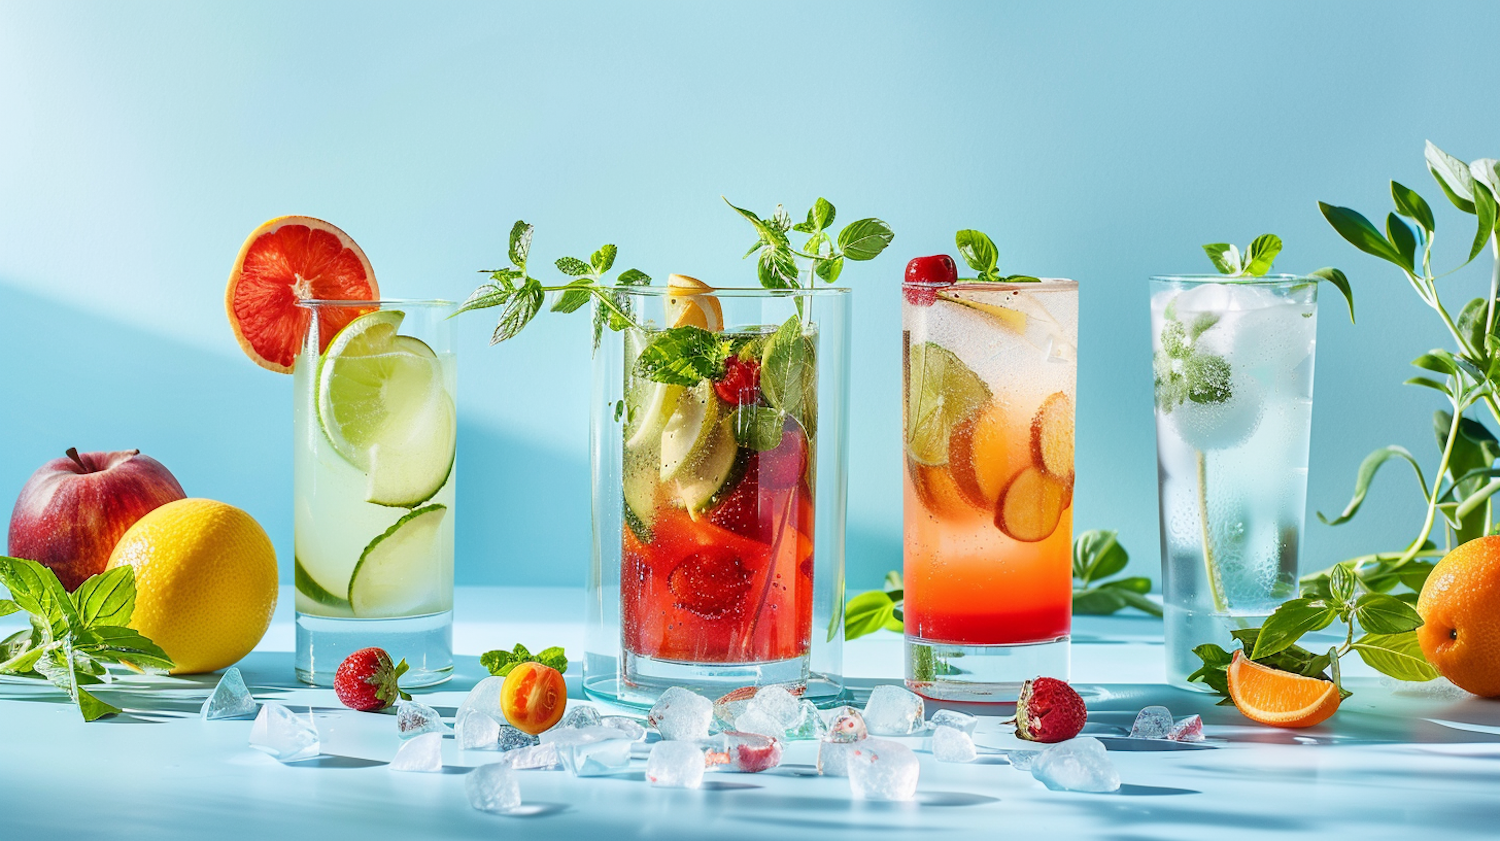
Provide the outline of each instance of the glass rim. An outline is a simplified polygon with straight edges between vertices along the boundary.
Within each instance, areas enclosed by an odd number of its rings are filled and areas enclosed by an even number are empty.
[[[701,290],[687,290],[680,287],[675,288],[662,285],[630,286],[600,286],[609,291],[653,297],[682,297],[707,296],[733,298],[755,298],[838,297],[850,294],[853,288],[840,286],[783,288],[749,287],[717,287]]]
[[[1220,274],[1178,274],[1174,275],[1150,275],[1148,281],[1155,282],[1174,283],[1186,285],[1196,285],[1214,283],[1249,286],[1264,285],[1281,285],[1317,281],[1321,278],[1310,275],[1284,274],[1269,274],[1258,277],[1239,277]]]
[[[1034,281],[981,281],[976,278],[962,278],[952,284],[931,284],[918,282],[910,283],[903,281],[903,286],[920,287],[938,289],[956,289],[964,291],[987,290],[1006,290],[1049,289],[1053,290],[1075,288],[1079,285],[1078,281],[1070,278],[1042,277]]]
[[[294,305],[307,308],[330,307],[369,307],[384,308],[388,306],[417,307],[433,307],[456,306],[456,302],[444,299],[422,299],[384,298],[371,300],[299,298],[294,301]]]

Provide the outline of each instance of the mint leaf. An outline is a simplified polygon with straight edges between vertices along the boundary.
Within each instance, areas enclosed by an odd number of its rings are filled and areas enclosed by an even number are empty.
[[[784,244],[779,247],[768,247],[762,250],[757,264],[758,278],[763,287],[772,289],[781,288],[789,289],[798,287],[798,268],[789,246]]]
[[[784,428],[784,416],[779,410],[752,404],[739,406],[732,414],[731,427],[737,443],[741,446],[760,452],[772,450],[781,444]]]
[[[1411,229],[1396,213],[1389,213],[1386,222],[1387,237],[1401,259],[1401,265],[1409,271],[1414,271],[1415,267],[1417,241]],[[1482,249],[1483,242],[1479,245]]]
[[[794,315],[781,325],[766,344],[763,354],[760,371],[762,392],[772,406],[797,419],[811,436],[815,431],[809,408],[816,403],[816,368],[812,343],[803,334],[800,318]]]
[[[1268,618],[1260,629],[1250,657],[1258,661],[1291,647],[1305,634],[1327,627],[1338,617],[1337,610],[1325,601],[1300,598],[1286,601]]]
[[[534,230],[534,226],[519,220],[513,224],[509,239],[509,259],[513,265],[524,273]]]
[[[720,335],[695,326],[681,326],[656,332],[638,357],[636,365],[639,374],[654,381],[674,385],[692,386],[704,380],[716,381],[722,378],[724,363],[732,351],[731,344]]]
[[[593,296],[592,288],[594,284],[593,280],[585,278],[569,283],[569,288],[564,290],[550,309],[555,312],[570,313],[579,309],[590,301]]]
[[[819,231],[831,226],[835,218],[835,207],[824,198],[820,197],[816,201],[814,206],[809,212],[809,219]]]
[[[69,595],[52,570],[35,561],[0,556],[0,583],[5,585],[13,602],[33,617],[33,624],[40,622],[49,629],[54,638],[62,637],[72,627],[78,623],[78,615]]]
[[[1228,362],[1219,355],[1195,353],[1183,361],[1183,374],[1187,383],[1187,396],[1189,400],[1201,404],[1217,404],[1226,402],[1232,397],[1231,378],[1231,368]]]
[[[1246,250],[1244,257],[1243,274],[1253,277],[1261,277],[1270,271],[1276,257],[1282,249],[1283,245],[1281,239],[1273,234],[1262,234],[1252,241]]]
[[[982,232],[971,229],[958,230],[955,236],[956,245],[961,257],[969,267],[977,272],[982,280],[994,279],[998,258],[998,250],[991,238]]]
[[[1404,633],[1392,635],[1380,634],[1366,634],[1354,642],[1351,646],[1366,664],[1385,674],[1398,680],[1419,682],[1435,679],[1439,674],[1425,658],[1413,630]]]
[[[499,306],[509,301],[514,292],[514,287],[495,282],[482,285],[473,292],[449,317],[472,310],[484,309]]]
[[[7,599],[0,599],[0,617],[14,613],[19,612],[21,609],[14,601]],[[0,660],[6,659],[0,655]]]
[[[1329,590],[1331,597],[1340,602],[1347,603],[1352,600],[1357,586],[1357,580],[1350,567],[1342,563],[1335,566],[1329,578]]]
[[[508,299],[504,302],[501,316],[490,341],[492,345],[514,338],[536,315],[541,309],[545,300],[545,292],[539,281],[528,277],[524,285],[509,295]]]
[[[1319,202],[1319,207],[1326,219],[1343,238],[1360,250],[1393,263],[1405,269],[1405,263],[1394,245],[1361,214],[1351,209]]]
[[[168,654],[151,640],[133,629],[118,626],[102,625],[77,633],[72,644],[75,650],[108,662],[122,663],[144,672],[165,674],[175,665]]]
[[[1202,245],[1203,249],[1217,270],[1224,275],[1238,275],[1241,269],[1240,256],[1237,247],[1229,243],[1213,243]]]
[[[536,662],[554,669],[560,673],[566,673],[568,666],[568,659],[562,646],[553,646],[543,650],[536,655]]]
[[[1476,232],[1468,259],[1472,260],[1479,254],[1494,235],[1497,216],[1497,207],[1495,199],[1486,186],[1475,183],[1473,190],[1473,201],[1477,223]]]
[[[72,595],[72,599],[79,616],[80,625],[84,628],[98,626],[124,626],[128,624],[134,609],[136,594],[134,567],[126,565],[91,577],[84,581]]]
[[[1202,667],[1188,676],[1187,681],[1204,683],[1220,695],[1228,696],[1227,669],[1234,659],[1232,654],[1216,644],[1208,643],[1195,647],[1192,651],[1203,663]]]
[[[555,669],[560,673],[565,673],[569,664],[563,647],[550,647],[533,656],[524,645],[517,643],[512,651],[496,650],[486,652],[480,656],[481,663],[493,676],[507,676],[515,667],[524,663],[533,662]]]
[[[562,257],[554,262],[558,270],[567,275],[571,276],[580,277],[588,275],[592,272],[589,264],[580,259],[572,257]]]
[[[590,257],[590,264],[596,274],[604,274],[611,269],[615,261],[618,249],[614,244],[604,244]]]
[[[849,260],[862,261],[870,260],[877,256],[892,242],[894,235],[889,226],[880,219],[868,218],[853,222],[841,230],[838,236],[838,243],[843,256]]]
[[[842,272],[845,258],[841,256],[816,262],[814,267],[816,275],[827,283],[835,283]]]

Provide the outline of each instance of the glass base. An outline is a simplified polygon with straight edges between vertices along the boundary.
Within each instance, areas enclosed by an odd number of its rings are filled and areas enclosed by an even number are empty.
[[[783,685],[803,687],[803,697],[824,709],[848,702],[848,695],[838,677],[811,672],[807,656],[772,662],[738,664],[716,663],[688,663],[662,660],[626,653],[624,671],[618,668],[619,662],[616,658],[590,654],[585,664],[584,692],[591,699],[648,710],[665,690],[676,685],[712,699],[717,699],[737,689],[749,686]]]
[[[999,645],[972,645],[934,642],[908,637],[906,647],[906,685],[913,691],[932,700],[1005,703],[1016,701],[1023,681],[1040,676],[1047,676],[1067,680],[1069,676],[1069,635],[1035,643]]]
[[[401,678],[401,686],[409,688],[427,687],[444,682],[452,677],[452,610],[439,613],[410,617],[375,619],[337,618],[296,613],[296,675],[301,682],[324,687],[332,686],[337,668],[349,654],[366,647],[379,647],[388,652],[395,663],[406,659],[409,669]]]

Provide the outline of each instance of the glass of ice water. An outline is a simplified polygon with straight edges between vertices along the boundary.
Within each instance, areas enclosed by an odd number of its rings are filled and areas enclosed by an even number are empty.
[[[1299,542],[1304,524],[1316,332],[1317,279],[1290,275],[1238,279],[1216,275],[1150,277],[1167,673],[1170,684],[1204,691],[1208,687],[1186,680],[1201,665],[1191,649],[1209,641],[1230,648],[1234,629],[1257,627],[1282,602],[1297,595]]]

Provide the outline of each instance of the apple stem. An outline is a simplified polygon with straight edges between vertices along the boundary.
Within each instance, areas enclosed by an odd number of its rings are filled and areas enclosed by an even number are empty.
[[[71,447],[66,450],[66,455],[74,461],[85,472],[93,472],[84,463],[81,459],[76,448],[75,447]]]

